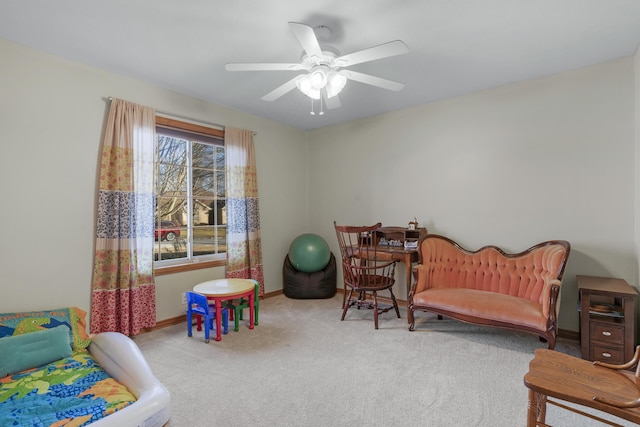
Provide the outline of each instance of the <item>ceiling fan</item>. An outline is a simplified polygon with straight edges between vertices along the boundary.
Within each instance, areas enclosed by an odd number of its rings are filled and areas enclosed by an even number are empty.
[[[261,98],[266,101],[273,101],[296,88],[313,100],[322,99],[328,108],[336,108],[340,106],[338,95],[348,80],[356,81],[362,83],[394,91],[400,91],[405,84],[362,73],[344,69],[350,66],[406,53],[410,50],[400,39],[342,56],[336,49],[325,44],[331,34],[331,30],[327,26],[311,27],[302,23],[289,22],[289,26],[304,50],[300,63],[227,63],[225,67],[227,71],[304,71]]]

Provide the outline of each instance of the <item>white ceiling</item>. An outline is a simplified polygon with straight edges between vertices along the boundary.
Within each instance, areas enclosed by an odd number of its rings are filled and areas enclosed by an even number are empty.
[[[134,77],[192,96],[302,129],[313,129],[502,85],[632,55],[640,43],[640,0],[317,0],[313,1],[293,0],[0,0],[0,37],[75,61]],[[334,33],[328,43],[346,54],[397,39],[403,40],[411,50],[408,54],[357,65],[350,69],[405,83],[403,91],[394,92],[350,81],[340,95],[341,107],[316,116],[310,116],[311,101],[295,89],[274,102],[261,101],[261,97],[299,73],[291,71],[227,72],[223,66],[228,62],[298,62],[302,50],[288,25],[289,21],[330,27]]]

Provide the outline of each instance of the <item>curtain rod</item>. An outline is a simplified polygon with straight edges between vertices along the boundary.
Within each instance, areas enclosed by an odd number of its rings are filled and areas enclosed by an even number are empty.
[[[193,121],[219,128],[223,130],[225,129],[225,126],[209,122],[178,115],[160,110],[156,110],[156,113],[161,114],[159,115],[170,116],[167,118],[173,118]],[[114,97],[108,97],[107,100],[112,101]],[[254,130],[253,135],[255,136],[258,134]]]

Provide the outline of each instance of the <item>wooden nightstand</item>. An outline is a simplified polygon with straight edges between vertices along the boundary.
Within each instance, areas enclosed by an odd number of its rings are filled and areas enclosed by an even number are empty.
[[[613,364],[624,364],[632,359],[635,348],[635,299],[638,292],[625,281],[621,279],[576,275],[579,297],[581,357],[586,360],[607,362]]]

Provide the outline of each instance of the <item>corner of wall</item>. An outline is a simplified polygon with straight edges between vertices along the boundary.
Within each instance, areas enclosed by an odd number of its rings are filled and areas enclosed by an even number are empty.
[[[640,45],[638,45],[634,55],[634,91],[635,89],[634,101],[635,142],[634,183],[634,231],[635,248],[636,262],[636,283],[640,283],[640,193]]]
[[[311,203],[309,194],[310,194],[310,155],[310,149],[309,147],[311,138],[310,137],[310,131],[306,131],[304,135],[305,139],[305,168],[306,172],[305,179],[305,189],[306,187],[305,196],[305,226],[306,230],[310,230],[310,217],[311,213],[310,208]]]

